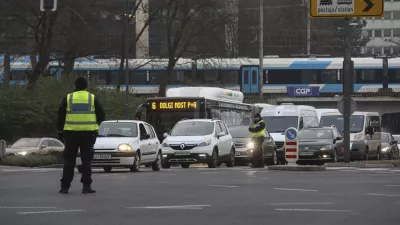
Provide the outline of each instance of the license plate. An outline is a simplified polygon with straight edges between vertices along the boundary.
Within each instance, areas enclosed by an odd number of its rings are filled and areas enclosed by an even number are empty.
[[[303,156],[307,156],[314,155],[314,153],[312,152],[300,152],[299,154]]]
[[[235,156],[240,156],[242,154],[239,152],[235,152]]]
[[[188,151],[175,151],[174,154],[177,155],[181,155],[179,156],[186,155],[190,155],[190,152]]]
[[[94,155],[93,159],[111,159],[111,155],[103,155],[105,154],[97,155],[98,154]]]

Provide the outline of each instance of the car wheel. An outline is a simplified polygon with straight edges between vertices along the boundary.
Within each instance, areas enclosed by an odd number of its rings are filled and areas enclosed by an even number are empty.
[[[110,166],[104,166],[103,168],[104,172],[108,173],[112,171],[112,167]]]
[[[235,152],[234,148],[232,148],[230,153],[230,157],[228,162],[226,164],[227,167],[234,167],[235,165]]]
[[[272,164],[270,165],[277,165],[278,163],[278,159],[276,150],[273,151],[273,155]]]
[[[140,154],[138,151],[135,157],[134,162],[131,168],[130,169],[131,172],[139,172],[140,168]]]
[[[78,173],[82,173],[82,167],[81,166],[77,166]]]
[[[153,171],[160,171],[161,169],[161,155],[162,154],[158,153],[155,160],[152,164],[151,166]]]
[[[182,163],[181,166],[183,168],[189,168],[190,166],[190,164],[186,163]]]
[[[337,153],[336,148],[333,153],[333,156],[331,161],[335,163],[339,162],[338,161]]]
[[[217,168],[218,164],[218,154],[216,149],[214,149],[209,163],[208,162],[208,167],[211,168]]]

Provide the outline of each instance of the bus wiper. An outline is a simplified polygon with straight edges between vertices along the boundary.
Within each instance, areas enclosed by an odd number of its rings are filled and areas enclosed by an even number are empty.
[[[125,135],[117,134],[109,134],[105,137],[127,137]]]

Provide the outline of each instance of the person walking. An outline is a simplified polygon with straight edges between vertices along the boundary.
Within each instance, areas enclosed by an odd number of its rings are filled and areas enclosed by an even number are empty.
[[[65,141],[65,148],[63,153],[64,161],[63,172],[61,182],[61,188],[59,193],[64,194],[68,194],[74,175],[74,170],[76,163],[76,159],[79,150],[82,163],[82,171],[81,181],[83,185],[82,193],[84,194],[97,192],[92,188],[91,169],[91,163],[94,153],[93,149],[98,133],[100,123],[105,120],[105,113],[103,107],[95,96],[86,90],[88,86],[87,80],[83,77],[78,77],[75,81],[75,91],[63,98],[58,111],[58,117],[57,130],[60,136]]]
[[[252,155],[252,166],[253,168],[260,167],[264,167],[264,158],[263,145],[266,126],[265,122],[262,119],[260,114],[256,113],[253,124],[247,129],[252,133],[252,141],[254,145],[254,151]]]

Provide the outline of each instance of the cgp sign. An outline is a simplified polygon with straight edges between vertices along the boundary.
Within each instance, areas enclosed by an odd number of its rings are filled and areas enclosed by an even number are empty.
[[[287,87],[287,95],[291,97],[295,97],[304,96],[306,97],[319,96],[319,87],[311,86],[305,86],[301,87]]]

